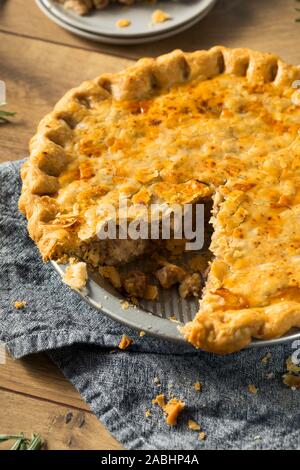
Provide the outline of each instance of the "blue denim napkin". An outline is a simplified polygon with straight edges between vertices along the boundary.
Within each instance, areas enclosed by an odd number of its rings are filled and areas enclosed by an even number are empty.
[[[264,349],[243,351],[226,357],[220,357],[154,339],[146,336],[142,338],[136,332],[118,324],[90,306],[76,293],[63,284],[51,265],[43,264],[34,243],[28,238],[25,219],[18,213],[17,203],[20,192],[19,168],[21,162],[0,164],[0,339],[5,342],[11,354],[16,358],[44,350],[74,385],[99,419],[127,449],[159,450],[222,449],[300,449],[300,392],[292,390],[283,385],[281,377],[285,367],[285,360],[293,351],[291,345],[273,347],[271,359],[265,364],[260,361],[269,350]],[[167,397],[173,394],[186,402],[186,409],[178,420],[178,426],[170,428],[165,423],[162,411],[150,402],[158,393],[164,393]],[[123,333],[134,339],[134,345],[127,351],[116,350]],[[198,433],[189,429],[187,424],[189,418],[199,423],[207,438],[202,441],[198,440]],[[14,300],[26,300],[27,307],[17,311],[13,305]],[[203,392],[197,392],[193,385],[197,380],[203,384]],[[259,389],[256,394],[249,393],[248,387],[251,383]],[[146,410],[150,410],[151,416],[145,417]],[[154,381],[159,377],[160,387]]]

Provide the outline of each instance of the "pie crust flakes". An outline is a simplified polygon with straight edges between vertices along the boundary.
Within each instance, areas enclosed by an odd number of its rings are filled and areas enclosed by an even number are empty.
[[[166,403],[164,394],[160,394],[155,397],[156,398],[152,400],[152,404],[156,404],[157,405],[163,410],[166,415],[166,423],[170,426],[176,426],[177,424],[177,419],[178,417],[185,407],[185,403],[182,401],[176,398],[172,398]]]
[[[152,15],[152,22],[153,24],[157,24],[162,23],[171,19],[170,15],[162,10],[158,9],[154,11]]]
[[[133,343],[133,340],[127,336],[125,335],[123,335],[119,344],[119,349],[124,350],[128,349]]]
[[[191,430],[196,431],[200,431],[201,429],[200,425],[198,423],[191,419],[189,419],[188,422],[188,428]]]
[[[81,291],[84,291],[85,289],[88,278],[87,268],[86,263],[82,262],[77,262],[73,259],[70,259],[70,265],[66,269],[64,276],[63,274],[63,279],[64,283],[71,287],[73,289]]]
[[[193,386],[195,390],[195,391],[200,392],[202,391],[203,386],[201,382],[199,381],[198,381],[194,383]]]
[[[125,28],[130,26],[131,25],[131,21],[125,18],[121,18],[123,19],[119,19],[116,23],[116,26],[119,28]]]
[[[286,373],[282,376],[283,382],[284,384],[293,390],[300,390],[300,365],[295,363],[294,364],[292,357],[289,357],[286,362],[286,369],[287,369]]]
[[[25,301],[15,301],[14,303],[14,307],[18,310],[24,309],[27,305],[27,302]]]
[[[103,265],[125,264],[149,249],[149,240],[98,240],[97,231],[111,215],[105,211],[106,204],[116,205],[121,194],[130,206],[132,221],[136,216],[136,204],[143,204],[146,208],[153,202],[170,205],[213,200],[212,223],[214,230],[210,247],[213,256],[197,316],[180,331],[195,347],[222,354],[231,353],[247,346],[253,338],[266,339],[280,337],[293,327],[300,327],[300,108],[293,85],[300,77],[300,67],[287,65],[276,56],[249,50],[215,47],[207,51],[184,53],[180,49],[156,59],[141,59],[136,65],[116,74],[105,74],[70,91],[42,121],[30,146],[31,156],[22,169],[23,187],[19,207],[28,220],[29,233],[38,246],[45,261],[73,256],[97,269]]]

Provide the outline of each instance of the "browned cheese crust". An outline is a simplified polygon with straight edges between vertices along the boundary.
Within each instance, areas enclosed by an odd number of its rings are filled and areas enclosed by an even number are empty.
[[[214,200],[212,223],[215,228],[210,249],[214,256],[197,317],[182,329],[185,338],[198,348],[223,354],[238,350],[249,344],[252,338],[269,339],[283,335],[292,327],[300,327],[300,134],[300,100],[292,99],[295,93],[292,83],[300,77],[300,67],[287,65],[275,56],[244,49],[230,49],[215,47],[210,50],[187,53],[178,50],[155,59],[142,59],[135,65],[117,74],[105,74],[70,91],[42,121],[30,146],[30,158],[22,169],[23,187],[19,207],[28,220],[29,233],[40,249],[44,260],[57,259],[65,254],[82,257],[87,250],[95,265],[113,258],[112,248],[104,245],[99,255],[96,233],[109,215],[102,209],[107,203],[116,205],[120,195],[128,200],[134,220],[136,204],[158,202],[163,204],[192,203],[210,197]]]

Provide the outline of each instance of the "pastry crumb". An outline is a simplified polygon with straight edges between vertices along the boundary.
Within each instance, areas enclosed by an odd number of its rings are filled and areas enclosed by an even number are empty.
[[[156,404],[165,412],[166,416],[166,424],[170,425],[171,426],[175,426],[177,423],[177,419],[179,415],[183,410],[185,407],[185,403],[180,400],[176,398],[171,398],[166,404],[164,394],[159,394],[156,398],[152,400],[152,404]]]
[[[288,371],[289,372],[295,374],[300,374],[300,366],[294,363],[292,359],[292,357],[289,357],[286,362],[286,367]]]
[[[157,395],[152,401],[152,404],[156,404],[161,408],[163,409],[165,405],[165,398],[164,394],[159,394],[161,395]]]
[[[283,382],[285,385],[289,387],[292,391],[300,390],[300,366],[294,363],[292,358],[291,356],[287,359],[286,364],[287,373],[286,373],[282,376]]]
[[[82,262],[78,262],[74,259],[70,259],[70,264],[67,268],[63,276],[63,282],[73,289],[81,291],[84,291],[87,283],[88,277],[87,267],[86,263]]]
[[[168,318],[168,319],[173,322],[180,323],[177,319],[175,315],[172,316]]]
[[[194,386],[195,391],[200,392],[202,391],[202,383],[198,381],[196,382],[195,382],[193,386]]]
[[[124,310],[128,310],[128,309],[130,305],[128,301],[127,300],[123,300],[122,302],[121,300],[121,308]]]
[[[177,419],[179,415],[183,410],[185,407],[185,403],[180,400],[176,398],[171,398],[165,406],[164,410],[167,416],[166,419],[166,424],[170,425],[171,426],[175,426],[177,423]]]
[[[283,375],[283,383],[293,390],[300,390],[300,376],[294,375],[289,373]]]
[[[122,350],[125,350],[133,344],[133,340],[127,336],[125,335],[123,335],[118,347]]]
[[[14,303],[14,307],[18,310],[22,309],[26,307],[27,303],[26,301],[15,301]]]
[[[199,424],[195,421],[191,419],[189,419],[188,422],[188,428],[194,431],[200,431],[200,429],[201,429]]]
[[[157,10],[154,11],[152,15],[152,23],[155,24],[163,23],[164,22],[171,19],[170,15],[162,10],[157,9]]]
[[[147,418],[151,417],[151,413],[149,409],[148,408],[145,412],[145,417]]]
[[[139,334],[140,337],[143,337],[147,334],[143,331],[140,331]]]
[[[252,394],[257,394],[258,390],[258,389],[255,385],[251,384],[249,384],[248,387],[248,392]]]
[[[207,437],[205,432],[200,432],[198,436],[198,440],[203,441],[207,438],[205,437]]]
[[[123,18],[121,19],[120,19],[116,22],[116,26],[119,28],[125,28],[130,26],[131,25],[131,21],[127,19]]]
[[[262,356],[261,363],[263,364],[267,364],[269,361],[272,355],[269,351],[263,358]]]

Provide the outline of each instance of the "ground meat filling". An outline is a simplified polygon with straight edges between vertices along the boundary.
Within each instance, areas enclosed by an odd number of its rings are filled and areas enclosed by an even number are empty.
[[[210,243],[212,228],[209,222],[212,209],[211,201],[205,201],[205,243],[203,252],[196,252],[186,251],[186,244],[188,240],[171,238],[166,240],[161,238],[157,240],[131,239],[95,240],[81,247],[80,258],[95,269],[105,278],[120,292],[131,299],[155,300],[159,298],[158,285],[163,289],[169,289],[177,285],[179,294],[182,299],[190,297],[201,297],[205,276],[208,272],[211,255],[208,249]],[[134,269],[137,263],[140,269]]]
[[[184,270],[178,266],[173,264],[168,264],[156,272],[156,277],[158,280],[160,284],[164,289],[168,289],[174,285],[179,283],[183,281],[187,274],[185,270]]]
[[[129,273],[123,283],[123,286],[127,294],[134,297],[139,298],[144,298],[147,285],[147,278],[145,274],[143,272],[139,271],[134,271]]]

